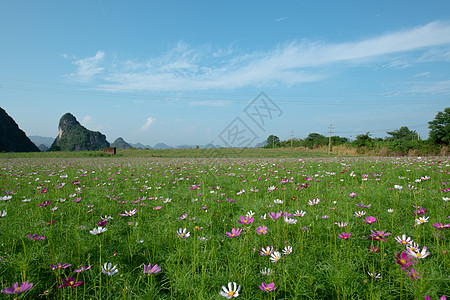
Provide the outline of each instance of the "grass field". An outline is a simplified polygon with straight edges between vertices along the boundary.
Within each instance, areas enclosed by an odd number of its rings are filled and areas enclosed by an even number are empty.
[[[226,299],[220,292],[243,299],[424,299],[426,294],[433,299],[450,294],[449,239],[450,161],[446,158],[318,158],[316,153],[299,160],[303,153],[249,150],[243,154],[227,152],[217,156],[196,155],[201,149],[187,150],[141,150],[119,151],[117,156],[101,157],[103,153],[75,153],[0,154],[0,287],[4,297],[31,299]]]

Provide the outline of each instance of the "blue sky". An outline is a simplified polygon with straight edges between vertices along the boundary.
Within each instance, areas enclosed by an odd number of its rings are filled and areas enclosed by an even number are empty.
[[[111,143],[119,136],[130,142],[152,145],[161,142],[174,146],[184,144],[232,144],[228,132],[248,130],[258,143],[272,133],[284,140],[294,137],[305,138],[311,131],[327,135],[331,123],[333,135],[352,137],[367,132],[377,137],[386,137],[386,131],[406,126],[426,138],[428,133],[428,121],[450,104],[450,1],[172,1],[35,1],[5,0],[0,2],[0,32],[2,39],[0,50],[0,104],[28,135],[57,137],[59,119],[66,112],[72,113],[88,129],[102,131]],[[264,109],[258,97],[262,91],[269,97],[265,101],[277,109]],[[259,108],[261,118],[245,113]]]

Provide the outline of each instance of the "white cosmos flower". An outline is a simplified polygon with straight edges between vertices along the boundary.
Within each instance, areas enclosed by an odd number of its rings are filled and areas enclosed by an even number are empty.
[[[431,252],[427,252],[427,247],[423,247],[422,251],[412,251],[408,249],[408,254],[413,257],[416,258],[421,259],[427,257],[430,253]],[[419,250],[418,248],[417,250]]]
[[[278,259],[279,261],[281,257],[281,253],[277,251],[276,251],[272,253],[270,259],[272,263],[274,263],[278,261]]]
[[[283,250],[283,254],[287,255],[292,253],[292,247],[290,246],[286,246]]]
[[[117,265],[114,265],[113,267],[112,263],[105,263],[103,267],[102,265],[102,273],[106,274],[110,276],[114,275],[114,274],[118,273]]]
[[[269,268],[265,268],[261,270],[261,274],[264,275],[268,276],[272,274],[272,270]]]
[[[94,230],[90,230],[90,233],[94,235],[98,235],[108,230],[107,228],[99,227],[97,228],[92,229]]]
[[[428,222],[429,217],[425,217],[423,216],[417,219],[415,219],[416,225],[420,225],[426,222]]]
[[[229,282],[228,284],[228,288],[224,286],[222,286],[222,290],[218,293],[222,296],[228,299],[234,298],[239,296],[239,292],[241,288],[241,286],[236,284],[235,282]]]

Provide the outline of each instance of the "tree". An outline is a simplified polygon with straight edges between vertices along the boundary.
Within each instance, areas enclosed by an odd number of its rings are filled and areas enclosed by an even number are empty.
[[[400,128],[400,129],[389,132],[386,134],[391,135],[391,137],[387,137],[386,140],[389,141],[400,141],[402,142],[416,140],[418,139],[418,135],[416,131],[412,131],[406,126],[404,126]]]
[[[274,148],[279,146],[280,142],[280,138],[274,135],[271,135],[267,138],[266,143],[266,148]]]
[[[437,144],[446,145],[450,145],[450,107],[445,108],[443,112],[438,112],[434,120],[429,122],[428,121],[430,131],[429,135],[431,142]]]
[[[305,141],[306,147],[311,148],[311,149],[317,146],[326,145],[328,144],[328,137],[327,139],[324,135],[317,133],[309,133],[309,134],[305,139]]]
[[[358,147],[368,147],[372,146],[372,138],[369,136],[372,135],[368,132],[364,134],[357,135],[355,141],[352,142]]]

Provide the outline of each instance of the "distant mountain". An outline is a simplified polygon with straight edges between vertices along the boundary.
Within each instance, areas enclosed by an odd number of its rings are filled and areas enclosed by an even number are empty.
[[[152,148],[155,149],[171,149],[173,148],[163,143],[159,143],[157,144]]]
[[[112,144],[111,142],[111,147],[116,147],[118,149],[130,149],[132,146],[126,142],[124,141],[122,137],[118,137]]]
[[[30,140],[36,145],[41,145],[41,144],[46,146],[49,148],[50,148],[54,140],[55,139],[50,137],[34,136],[29,136]]]
[[[140,143],[135,143],[137,144],[131,143],[130,145],[135,148],[146,149],[146,148],[149,149],[153,149],[152,147],[148,145],[144,145]]]
[[[82,126],[72,114],[67,113],[61,117],[59,124],[59,133],[50,148],[51,151],[72,151],[95,150],[102,150],[110,145],[106,138],[106,136],[99,132],[91,131]]]
[[[0,107],[0,152],[40,152],[39,148],[27,137],[24,131],[22,131],[12,117],[9,116],[4,109]]]

